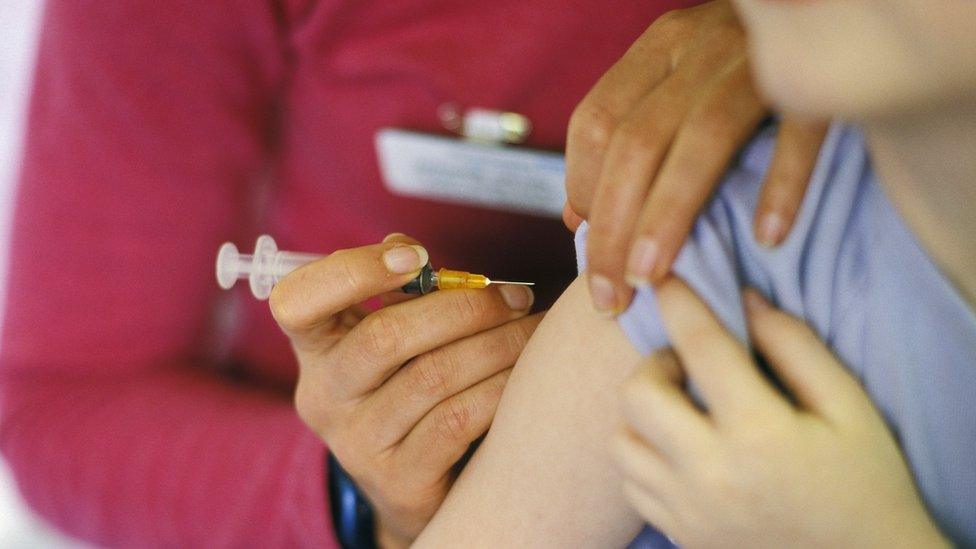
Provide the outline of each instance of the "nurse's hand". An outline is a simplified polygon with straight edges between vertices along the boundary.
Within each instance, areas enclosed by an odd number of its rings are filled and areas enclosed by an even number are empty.
[[[274,289],[269,303],[275,319],[290,338],[300,369],[295,401],[300,416],[323,440],[369,498],[378,516],[378,535],[383,546],[406,545],[422,530],[445,496],[456,475],[456,465],[471,443],[487,431],[512,367],[541,316],[527,316],[534,297],[528,288],[513,286],[475,290],[440,291],[415,299],[391,298],[395,303],[368,314],[356,305],[374,296],[394,291],[412,279],[427,262],[427,251],[401,235],[391,235],[385,243],[336,252],[287,276]]]
[[[764,547],[787,546],[844,547],[949,547],[924,508],[900,449],[864,390],[804,323],[770,306],[759,294],[748,290],[744,300],[754,344],[793,399],[789,400],[764,377],[748,350],[723,328],[702,301],[682,282],[669,278],[658,290],[659,304],[674,350],[645,363],[624,387],[625,430],[616,438],[615,452],[625,478],[624,493],[636,511],[679,544],[696,547]],[[684,375],[702,396],[702,407],[693,402],[685,388]]]
[[[759,122],[770,112],[757,93],[750,74],[745,34],[728,0],[716,0],[694,8],[669,12],[654,22],[629,50],[598,82],[576,109],[568,126],[566,183],[569,201],[565,218],[572,229],[581,217],[590,221],[587,249],[590,290],[596,309],[609,313],[620,312],[631,302],[633,287],[659,281],[667,274],[702,206],[707,202],[734,155],[753,134]],[[825,124],[786,117],[780,126],[774,154],[757,209],[755,229],[758,241],[773,247],[785,238],[797,212],[827,128]]]

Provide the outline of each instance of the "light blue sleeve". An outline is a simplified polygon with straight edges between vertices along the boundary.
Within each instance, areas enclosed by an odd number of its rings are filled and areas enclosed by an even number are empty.
[[[857,260],[863,256],[863,231],[857,225],[862,222],[858,206],[865,166],[862,141],[857,133],[841,125],[834,125],[827,136],[795,224],[785,242],[775,249],[766,249],[756,243],[752,233],[753,217],[765,171],[771,159],[776,129],[771,125],[755,136],[730,169],[711,201],[700,215],[673,266],[673,273],[685,281],[707,304],[728,329],[743,342],[748,342],[746,323],[741,302],[742,288],[747,285],[756,288],[781,308],[806,320],[828,341],[836,335],[837,323],[831,302],[846,291],[859,292],[862,267]],[[620,325],[637,350],[646,355],[669,344],[652,291],[644,288],[638,291],[629,308],[617,318]],[[588,227],[585,222],[576,233],[576,248],[580,273],[586,268],[585,245]]]

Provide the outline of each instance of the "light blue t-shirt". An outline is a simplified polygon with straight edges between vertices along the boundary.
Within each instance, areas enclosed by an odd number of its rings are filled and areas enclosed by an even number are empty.
[[[786,242],[778,248],[768,250],[754,242],[751,225],[763,175],[773,153],[774,127],[765,128],[743,152],[696,225],[673,270],[693,287],[732,332],[746,342],[746,324],[739,291],[745,285],[756,287],[781,308],[805,320],[863,384],[901,444],[926,503],[944,533],[959,544],[976,547],[976,315],[916,241],[876,181],[861,134],[853,127],[837,124],[829,131],[796,223]],[[643,355],[668,344],[652,291],[640,291],[629,309],[618,320],[631,342]],[[643,546],[668,543],[648,529],[634,543]],[[583,270],[586,224],[577,232],[577,250]]]

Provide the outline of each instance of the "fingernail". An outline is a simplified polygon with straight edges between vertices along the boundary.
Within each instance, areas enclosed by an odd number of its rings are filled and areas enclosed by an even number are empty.
[[[400,274],[412,273],[421,269],[428,263],[428,253],[423,247],[415,245],[404,245],[395,247],[383,253],[382,258],[386,267],[391,273]]]
[[[601,275],[596,274],[589,276],[589,288],[594,307],[598,312],[606,314],[612,314],[616,311],[617,307],[615,291],[613,284],[605,277]]]
[[[389,234],[383,238],[382,243],[386,243],[394,239],[404,238],[408,238],[403,233],[395,232]]]
[[[528,309],[532,304],[534,300],[534,295],[530,288],[519,286],[501,285],[499,290],[504,300],[510,309],[517,311],[522,311]]]
[[[633,246],[628,262],[626,280],[632,287],[637,288],[645,287],[650,285],[650,277],[656,263],[659,251],[659,247],[654,240],[647,238],[640,238]]]
[[[761,294],[754,289],[748,288],[743,291],[743,300],[744,306],[747,312],[752,313],[758,312],[768,307],[768,304]]]
[[[768,247],[773,247],[780,243],[785,229],[785,224],[781,216],[776,213],[768,213],[762,219],[758,228],[758,243],[763,246]]]

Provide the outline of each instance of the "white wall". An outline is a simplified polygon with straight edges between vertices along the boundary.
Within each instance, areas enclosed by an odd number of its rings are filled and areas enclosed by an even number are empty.
[[[0,274],[5,287],[10,214],[13,191],[20,151],[22,129],[30,81],[30,66],[33,60],[42,0],[0,0]],[[0,306],[4,302],[0,296]]]
[[[0,312],[2,308],[6,286],[7,257],[12,199],[19,158],[23,124],[29,87],[31,65],[33,60],[42,0],[0,0],[0,281],[4,290],[0,295]],[[9,549],[42,547],[53,548],[76,548],[81,546],[53,531],[31,514],[21,501],[14,487],[6,466],[0,461],[0,548]]]

